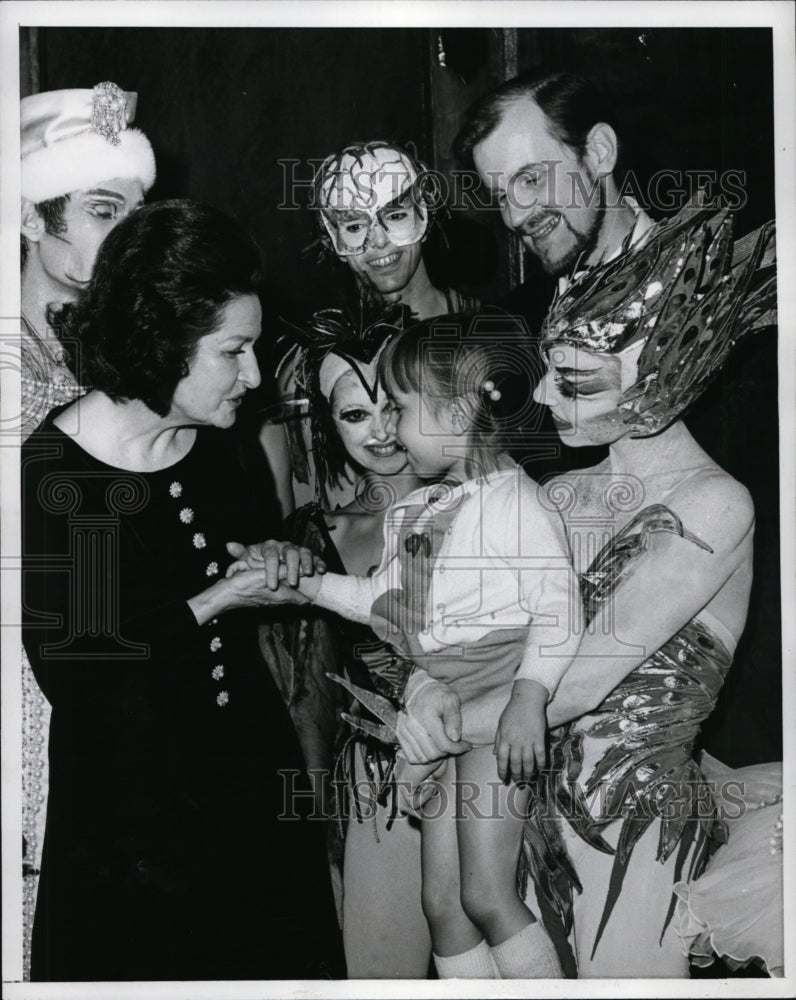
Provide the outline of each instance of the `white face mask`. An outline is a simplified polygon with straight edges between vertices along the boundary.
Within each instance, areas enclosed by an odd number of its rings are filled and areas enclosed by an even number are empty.
[[[393,246],[401,248],[419,242],[425,234],[428,224],[428,210],[423,195],[426,179],[418,174],[405,156],[397,150],[378,148],[357,158],[348,154],[341,159],[339,167],[328,175],[321,188],[320,199],[321,217],[338,256],[359,255],[367,249],[369,236],[375,226],[380,226]]]

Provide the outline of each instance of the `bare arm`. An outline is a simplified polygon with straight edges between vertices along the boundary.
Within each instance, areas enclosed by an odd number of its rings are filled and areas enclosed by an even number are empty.
[[[264,589],[257,592],[257,603],[267,605],[314,603],[351,621],[366,624],[370,622],[372,605],[377,596],[387,588],[390,578],[388,569],[371,577],[361,577],[326,573],[326,566],[308,548],[274,540],[270,540],[246,547],[236,542],[227,543],[227,550],[236,560],[227,568],[226,579],[234,581],[237,575],[260,574]]]
[[[740,634],[745,618],[748,592],[743,586],[727,586],[751,573],[754,514],[750,497],[744,487],[725,476],[717,476],[678,496],[677,512],[686,528],[710,547],[710,552],[688,540],[668,533],[652,533],[649,538],[649,546],[584,636],[575,660],[563,679],[548,709],[548,723],[554,727],[594,709],[630,673],[727,588],[725,610]]]
[[[750,572],[754,521],[751,501],[745,489],[725,476],[717,476],[678,499],[677,511],[686,528],[711,547],[712,554],[687,540],[664,532],[650,535],[650,545],[582,639],[573,664],[564,675],[547,709],[548,726],[555,727],[595,709],[628,674],[675,634],[729,584],[733,576]],[[462,737],[481,744],[490,739],[512,690],[506,684],[462,705]],[[739,633],[745,616],[744,587],[738,587],[738,603],[744,603],[733,616]]]

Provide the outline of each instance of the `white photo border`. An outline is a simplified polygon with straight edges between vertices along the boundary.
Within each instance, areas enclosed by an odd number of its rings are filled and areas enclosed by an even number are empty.
[[[794,525],[796,521],[796,379],[796,282],[787,279],[796,273],[796,49],[793,5],[787,0],[763,3],[674,0],[652,4],[590,0],[414,2],[410,0],[332,0],[276,2],[141,0],[43,2],[6,0],[0,6],[0,125],[0,346],[10,344],[19,331],[19,28],[23,26],[186,27],[548,27],[684,27],[772,27],[774,45],[775,189],[778,242],[780,336],[779,341],[781,527],[783,634],[784,818],[786,978],[715,980],[449,981],[388,981],[156,983],[22,983],[20,828],[21,824],[20,679],[19,574],[20,530],[18,448],[0,440],[1,569],[2,627],[2,707],[3,995],[10,1000],[72,1000],[145,998],[252,1000],[267,997],[619,997],[700,997],[727,996],[784,997],[796,995],[796,876],[794,872],[796,763],[796,630],[792,609],[796,607]],[[15,358],[2,355],[1,417],[19,412],[20,390]]]

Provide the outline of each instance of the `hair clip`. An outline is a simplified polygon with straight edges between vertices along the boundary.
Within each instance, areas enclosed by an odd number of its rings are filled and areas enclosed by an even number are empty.
[[[495,384],[490,378],[482,384],[482,391],[488,394],[491,401],[496,402],[501,399],[501,392],[495,386]]]

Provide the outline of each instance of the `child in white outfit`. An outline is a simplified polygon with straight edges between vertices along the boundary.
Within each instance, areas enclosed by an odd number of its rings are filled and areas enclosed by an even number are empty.
[[[385,541],[382,562],[371,577],[327,575],[302,578],[296,590],[281,584],[274,602],[310,600],[349,619],[366,623],[431,677],[450,686],[462,703],[493,688],[504,688],[513,705],[504,712],[494,744],[476,746],[450,759],[436,773],[436,793],[422,809],[423,907],[429,923],[438,975],[474,978],[549,978],[562,976],[551,941],[517,894],[516,875],[529,794],[528,786],[504,783],[500,777],[523,775],[527,780],[544,761],[545,708],[577,648],[580,599],[562,524],[540,504],[535,483],[497,447],[498,423],[493,411],[500,394],[490,376],[494,353],[476,339],[450,335],[457,317],[446,316],[441,337],[431,320],[417,325],[387,344],[378,366],[393,407],[396,434],[416,474],[433,482],[393,504],[385,519]],[[258,553],[252,550],[232,570],[258,565]],[[494,759],[500,748],[501,776]],[[511,721],[522,718],[522,732]]]

